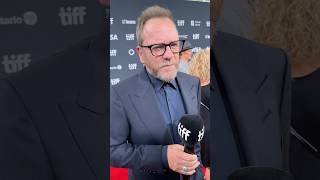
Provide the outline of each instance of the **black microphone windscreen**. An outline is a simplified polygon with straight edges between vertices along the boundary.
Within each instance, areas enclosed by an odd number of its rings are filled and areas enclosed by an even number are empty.
[[[183,142],[191,146],[201,141],[204,135],[204,126],[202,118],[198,115],[187,115],[189,114],[182,116],[178,124],[178,133],[182,139]]]
[[[269,167],[243,167],[245,168],[241,168],[233,172],[228,178],[228,180],[294,180],[291,174],[288,172],[282,170]]]

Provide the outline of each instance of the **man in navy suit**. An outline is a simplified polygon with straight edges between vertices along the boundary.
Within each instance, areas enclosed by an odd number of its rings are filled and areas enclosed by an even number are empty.
[[[184,42],[179,40],[177,29],[170,11],[158,6],[153,6],[144,10],[141,15],[137,24],[137,38],[138,42],[137,53],[144,67],[141,72],[111,88],[110,119],[110,153],[111,165],[117,167],[125,167],[129,168],[129,179],[136,179],[143,180],[151,179],[155,180],[166,179],[181,179],[179,174],[190,175],[194,179],[203,179],[203,175],[200,164],[196,155],[191,155],[183,152],[183,146],[178,144],[181,142],[177,132],[177,122],[183,114],[199,114],[200,88],[200,84],[199,79],[177,71],[179,62],[179,53],[181,50]]]

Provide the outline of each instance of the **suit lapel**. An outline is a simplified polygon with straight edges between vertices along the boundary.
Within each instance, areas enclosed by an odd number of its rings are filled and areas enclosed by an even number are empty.
[[[107,146],[109,139],[107,137],[109,130],[107,127],[107,116],[109,109],[108,104],[109,104],[107,96],[106,71],[107,67],[106,60],[107,55],[105,52],[106,46],[104,35],[102,35],[88,43],[88,57],[84,57],[85,62],[79,72],[77,78],[81,79],[81,83],[79,85],[76,98],[70,99],[72,98],[67,97],[60,103],[60,107],[69,126],[76,143],[87,162],[90,168],[98,179],[106,179],[108,173],[106,163],[107,156],[109,149]]]
[[[97,179],[105,179],[107,174],[106,169],[107,150],[108,150],[107,146],[106,121],[107,117],[106,114],[100,114],[94,113],[83,108],[79,106],[79,104],[68,102],[61,102],[60,106],[64,116],[70,128],[70,130],[74,138],[75,142],[83,156],[88,163],[89,168],[90,168]]]
[[[195,104],[198,104],[197,93],[196,95],[197,90],[198,86],[197,88],[194,84],[189,84],[189,81],[185,80],[181,74],[179,73],[178,72],[177,78],[177,82],[180,88],[184,103],[187,115],[188,114],[199,114],[198,106],[195,106]]]
[[[164,115],[161,112],[158,104],[157,103],[156,95],[153,86],[152,86],[145,70],[142,70],[139,75],[139,77],[136,88],[135,92],[129,95],[131,99],[135,109],[138,113],[140,122],[141,120],[152,137],[156,140],[156,143],[163,144],[163,143],[170,144],[174,143],[173,138],[171,131],[167,126],[164,119]]]
[[[240,53],[235,50],[233,54],[227,51],[228,47],[218,46],[225,43],[219,42],[217,37],[217,46],[215,50],[216,62],[216,66],[211,66],[219,70],[230,104],[232,116],[235,121],[235,124],[240,141],[241,147],[244,153],[247,163],[253,165],[252,163],[263,162],[262,158],[267,157],[264,153],[268,154],[269,152],[262,149],[269,149],[268,145],[273,144],[265,141],[274,140],[267,137],[272,137],[272,132],[265,128],[263,121],[270,115],[271,111],[263,104],[263,100],[256,92],[263,82],[268,75],[264,72],[258,72],[259,69],[253,64],[248,64],[256,62],[253,60],[248,60]],[[252,67],[257,69],[249,69]],[[210,56],[214,58],[214,55]],[[251,72],[255,71],[255,73]]]

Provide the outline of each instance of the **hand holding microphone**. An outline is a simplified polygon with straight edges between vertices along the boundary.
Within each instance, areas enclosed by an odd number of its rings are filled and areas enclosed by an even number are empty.
[[[177,131],[183,142],[184,146],[178,145],[177,144],[168,146],[168,159],[169,167],[174,171],[178,172],[183,175],[183,179],[189,179],[190,175],[194,174],[196,169],[200,164],[194,152],[194,148],[195,144],[201,141],[204,135],[204,127],[203,122],[200,116],[196,115],[183,115],[179,121]]]
[[[167,153],[167,157],[169,166],[170,169],[181,174],[187,175],[191,175],[195,173],[195,169],[200,165],[200,162],[198,160],[196,155],[194,154],[189,154],[185,152],[184,151],[184,146],[177,144],[171,144],[173,145],[168,145]]]

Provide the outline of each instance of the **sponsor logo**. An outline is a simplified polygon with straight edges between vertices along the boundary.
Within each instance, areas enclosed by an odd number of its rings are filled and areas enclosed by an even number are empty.
[[[118,66],[112,66],[111,65],[110,70],[121,70],[122,68],[122,66],[120,65],[116,65]]]
[[[136,20],[134,20],[122,19],[121,22],[123,24],[135,25],[136,24]]]
[[[210,27],[210,21],[206,21],[206,27]]]
[[[118,35],[116,34],[110,34],[110,40],[118,40]]]
[[[132,56],[135,54],[135,50],[133,49],[129,49],[128,52],[129,55]]]
[[[186,39],[188,38],[188,35],[179,35],[179,38]]]
[[[36,24],[38,20],[37,14],[33,11],[28,11],[22,14],[24,15],[21,16],[4,17],[0,17],[0,25],[8,25],[23,24],[29,25],[31,26]]]
[[[191,20],[190,22],[190,26],[194,27],[198,27],[201,26],[201,21],[197,20]]]

